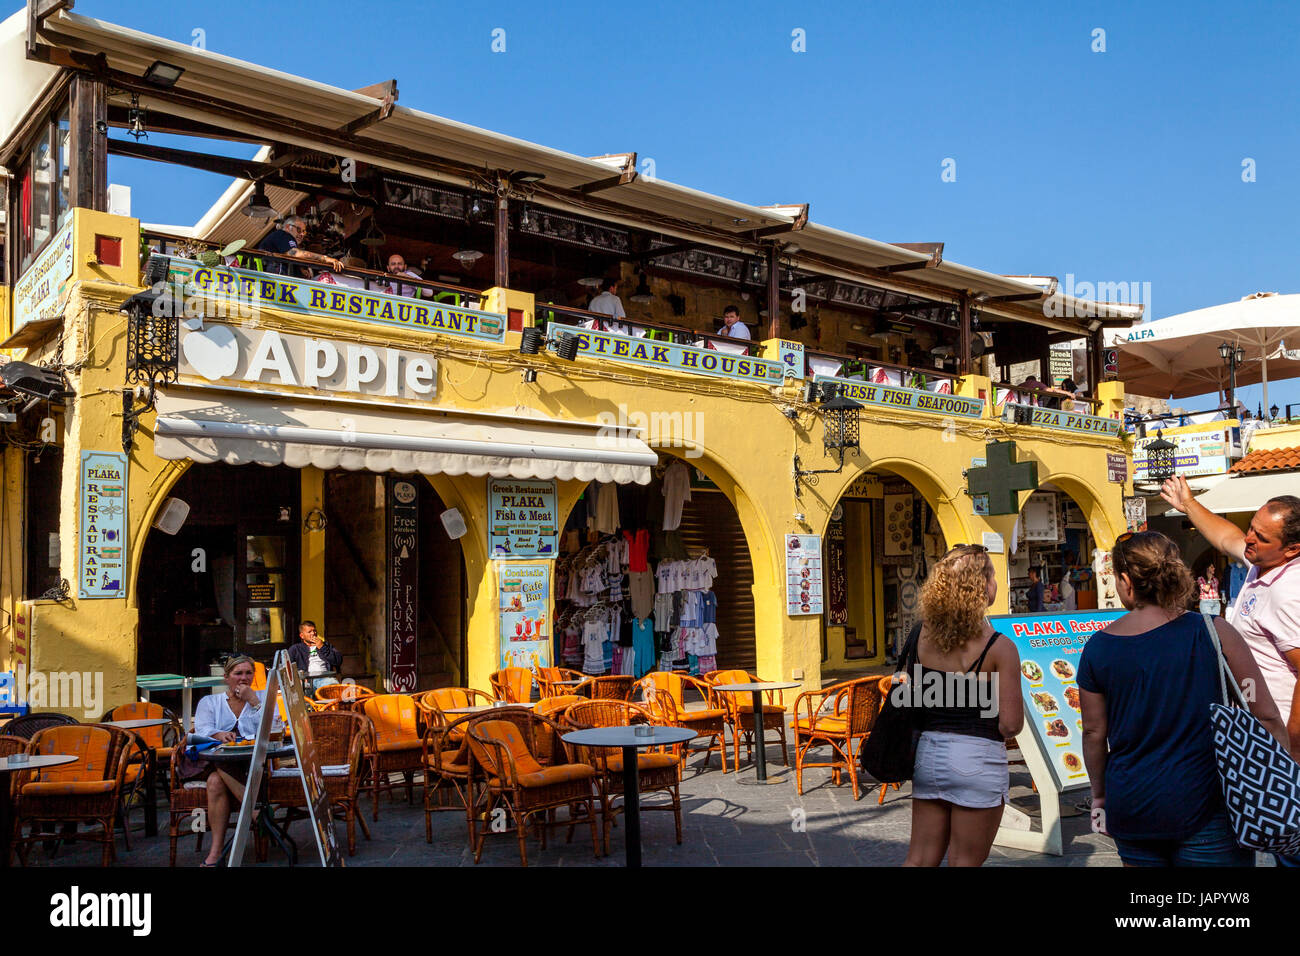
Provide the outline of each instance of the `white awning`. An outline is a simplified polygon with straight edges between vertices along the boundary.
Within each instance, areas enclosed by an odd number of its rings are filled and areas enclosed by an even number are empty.
[[[159,394],[154,449],[159,458],[209,463],[282,465],[346,470],[550,479],[648,484],[658,455],[630,429],[542,418],[473,415],[449,410],[327,404],[197,392]]]
[[[1293,495],[1300,484],[1300,474],[1293,472],[1277,472],[1261,474],[1234,476],[1220,483],[1195,499],[1213,513],[1222,514],[1257,511],[1269,498],[1285,495]]]

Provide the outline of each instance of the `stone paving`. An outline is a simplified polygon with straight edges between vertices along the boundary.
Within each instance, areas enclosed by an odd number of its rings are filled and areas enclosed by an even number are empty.
[[[866,790],[856,803],[846,778],[841,787],[831,785],[829,770],[811,768],[804,773],[805,794],[796,795],[793,768],[777,783],[756,785],[752,765],[743,762],[740,773],[721,774],[716,754],[707,765],[702,753],[691,756],[682,783],[683,845],[675,845],[672,815],[667,812],[642,812],[643,861],[646,866],[896,866],[905,859],[910,831],[910,789],[889,790],[883,805],[877,805],[878,787]],[[367,842],[358,830],[357,853],[346,861],[351,866],[474,866],[462,813],[435,813],[432,844],[426,843],[418,784],[415,805],[408,807],[403,796],[381,798],[379,822],[369,822],[373,839]],[[1087,797],[1086,791],[1074,791],[1062,800],[1064,852],[1062,858],[994,846],[987,866],[1119,866],[1113,842],[1090,831],[1088,815],[1073,808]],[[611,835],[609,856],[595,859],[586,827],[579,826],[570,845],[564,842],[565,829],[553,831],[546,850],[530,835],[529,866],[621,866],[625,860],[621,816]],[[132,812],[132,851],[125,852],[118,834],[118,866],[167,866],[166,807],[160,807],[160,835],[145,839],[140,810]],[[51,860],[40,847],[32,850],[28,863],[34,866],[98,866],[99,846],[83,842],[61,848]],[[480,866],[519,866],[518,843],[513,832],[489,836]],[[1036,817],[1038,804],[1022,767],[1012,767],[1011,802]],[[307,822],[294,822],[291,831],[304,862],[313,863],[316,851]],[[183,834],[178,844],[178,866],[198,866],[194,834]],[[780,743],[771,742],[767,750],[770,774],[780,771]],[[286,866],[286,857],[273,847],[266,866]],[[361,803],[369,821],[372,802],[367,794]],[[650,796],[646,803],[661,801],[662,796]]]

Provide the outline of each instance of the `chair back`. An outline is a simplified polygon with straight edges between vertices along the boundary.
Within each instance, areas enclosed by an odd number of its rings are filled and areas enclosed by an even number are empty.
[[[254,679],[250,686],[253,691],[262,691],[266,690],[268,678],[266,665],[259,661],[254,661]]]
[[[146,719],[167,719],[172,723],[155,727],[140,728],[134,731],[146,747],[155,748],[175,747],[181,733],[179,720],[176,715],[160,704],[149,702],[133,702],[112,708],[105,714],[104,722]]]
[[[582,701],[569,707],[565,714],[565,724],[574,729],[588,729],[598,727],[625,726],[641,723],[651,723],[651,717],[648,711],[639,705],[621,700],[596,699]]]
[[[532,773],[540,771],[542,767],[535,757],[530,746],[528,729],[520,727],[516,721],[491,718],[471,722],[467,732],[473,756],[490,776],[497,778],[512,787],[517,781],[511,770],[511,763],[517,773]]]
[[[316,756],[320,765],[349,765],[355,737],[365,734],[367,717],[354,712],[334,710],[314,712],[307,715]]]
[[[664,695],[670,698],[677,711],[685,710],[684,693],[684,683],[681,675],[667,671],[655,671],[644,676],[641,680],[639,685],[642,689],[644,699],[649,703],[657,696]]]
[[[882,708],[885,699],[882,695],[882,679],[875,677],[865,677],[849,682],[847,689],[847,715],[846,726],[851,735],[869,734]],[[892,676],[883,680],[892,680]]]
[[[25,753],[29,745],[29,741],[25,738],[14,736],[0,735],[0,757],[7,757],[16,754]]]
[[[734,669],[711,672],[708,676],[709,682],[714,685],[739,684],[755,682],[755,678],[743,670]],[[721,701],[723,707],[733,710],[741,706],[741,696],[740,692],[724,691],[715,691],[716,698]],[[744,695],[747,700],[749,695]]]
[[[339,683],[319,687],[315,693],[315,701],[319,704],[334,707],[341,703],[357,701],[371,697],[376,696],[375,692],[361,685],[350,683]]]
[[[579,696],[585,696],[593,700],[604,700],[627,701],[631,696],[635,683],[635,679],[629,675],[609,675],[598,677],[591,677],[575,688],[573,692]]]
[[[527,668],[507,667],[490,675],[490,685],[498,700],[514,703],[528,703],[531,699],[533,675]]]
[[[567,709],[572,705],[588,700],[578,695],[567,694],[544,699],[536,704],[532,711],[537,715],[551,719],[560,720]]]
[[[36,771],[41,782],[64,783],[86,781],[100,781],[113,778],[116,774],[119,760],[130,739],[130,735],[120,729],[93,725],[59,725],[36,732],[31,741],[29,752],[35,755],[75,755],[78,759],[74,762],[60,766],[43,768]]]
[[[0,735],[14,736],[32,738],[40,731],[47,728],[59,726],[74,726],[79,725],[79,721],[67,715],[53,712],[43,712],[36,714],[28,714],[15,718],[0,728]]]
[[[373,722],[376,745],[381,749],[387,744],[419,744],[422,740],[418,726],[418,710],[412,698],[404,694],[384,694],[366,697],[361,702],[363,713]]]

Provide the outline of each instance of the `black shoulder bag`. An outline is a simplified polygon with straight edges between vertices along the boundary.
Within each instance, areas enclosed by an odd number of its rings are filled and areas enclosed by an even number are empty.
[[[881,783],[899,783],[912,779],[920,731],[916,725],[917,708],[910,705],[910,700],[901,705],[895,700],[895,693],[886,696],[882,709],[859,751],[861,766],[866,773]],[[918,650],[921,627],[919,623],[912,628],[900,657],[899,670],[908,675],[909,685],[915,678],[913,671],[918,660]]]

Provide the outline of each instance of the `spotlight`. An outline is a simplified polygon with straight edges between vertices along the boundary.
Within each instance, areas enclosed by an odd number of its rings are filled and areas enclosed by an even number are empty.
[[[144,80],[154,86],[164,89],[173,88],[185,70],[183,68],[160,61],[154,61],[147,69],[143,75]]]
[[[522,170],[511,173],[508,178],[511,182],[529,184],[538,182],[546,178],[545,174],[533,171]]]
[[[535,326],[522,329],[521,336],[520,353],[532,355],[539,354],[544,343],[544,331],[540,328]]]
[[[577,337],[571,334],[563,333],[556,338],[555,352],[559,358],[568,361],[575,361],[579,347],[579,342]]]
[[[65,381],[60,373],[24,362],[12,361],[0,367],[0,380],[6,386],[22,394],[31,396],[37,399],[50,399],[62,396],[66,391]]]
[[[529,368],[523,371],[523,382],[528,383],[535,383],[537,379],[537,373],[535,369]]]
[[[256,183],[248,204],[240,211],[247,217],[257,219],[271,219],[277,215],[276,211],[270,204],[263,184]]]

